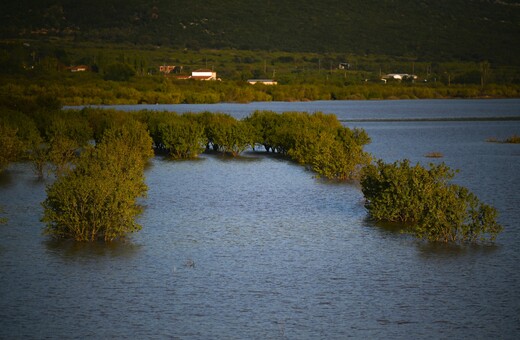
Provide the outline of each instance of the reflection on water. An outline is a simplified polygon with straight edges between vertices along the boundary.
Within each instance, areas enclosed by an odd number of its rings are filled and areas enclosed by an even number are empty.
[[[45,246],[48,254],[61,257],[66,260],[73,261],[77,259],[83,260],[87,258],[101,259],[105,257],[108,258],[117,258],[115,257],[127,258],[134,256],[139,252],[142,246],[134,243],[130,240],[124,239],[106,243],[101,241],[88,243],[89,242],[77,242],[70,240],[58,240],[50,238],[44,241]]]
[[[490,256],[501,250],[499,245],[494,244],[472,245],[467,245],[461,246],[442,243],[430,243],[418,242],[417,244],[419,255],[428,258],[451,258],[456,259],[465,256],[476,258],[482,256]]]
[[[157,156],[145,172],[150,194],[142,201],[146,208],[139,220],[144,229],[121,242],[91,244],[49,240],[42,235],[41,206],[49,180],[37,182],[28,164],[16,164],[0,177],[0,201],[10,222],[0,227],[0,338],[216,338],[237,339],[260,338],[328,339],[361,338],[516,338],[520,330],[520,258],[519,167],[518,146],[484,142],[486,137],[511,134],[520,130],[518,122],[365,122],[356,124],[367,129],[374,142],[367,147],[375,156],[391,161],[408,157],[413,162],[430,162],[423,155],[431,151],[443,152],[446,164],[461,170],[456,180],[476,193],[483,201],[495,205],[506,228],[494,246],[453,246],[420,242],[393,227],[376,225],[367,218],[359,186],[314,178],[312,172],[283,159],[248,152],[240,159],[223,158],[215,155],[203,155],[201,160],[176,162]],[[325,112],[340,108],[334,102]],[[386,103],[376,103],[378,111]],[[435,105],[449,107],[449,102]]]

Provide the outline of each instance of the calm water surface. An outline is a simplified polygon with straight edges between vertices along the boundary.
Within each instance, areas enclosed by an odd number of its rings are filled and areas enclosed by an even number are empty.
[[[461,170],[455,181],[469,187],[484,201],[498,207],[504,230],[494,246],[455,247],[426,244],[368,221],[359,187],[314,179],[312,173],[292,162],[248,152],[240,161],[205,155],[199,161],[173,162],[157,157],[146,171],[149,196],[141,202],[147,207],[140,219],[144,229],[125,242],[90,245],[52,241],[41,235],[41,203],[45,198],[45,187],[50,181],[37,181],[27,164],[15,164],[0,176],[0,201],[10,222],[0,227],[0,338],[123,338],[250,339],[439,338],[516,338],[520,332],[520,178],[520,146],[484,142],[487,137],[505,138],[520,133],[520,121],[463,122],[350,122],[346,125],[365,128],[374,141],[366,149],[386,162],[406,158],[426,164],[432,160],[423,156],[434,151],[445,154],[441,161]],[[429,101],[266,103],[265,110],[284,111],[334,112],[346,119],[365,113],[365,118],[411,118],[428,111],[431,117],[520,117],[520,100],[498,101]],[[218,110],[242,117],[262,108],[262,103],[246,104],[219,104]],[[207,110],[197,105],[184,111]]]

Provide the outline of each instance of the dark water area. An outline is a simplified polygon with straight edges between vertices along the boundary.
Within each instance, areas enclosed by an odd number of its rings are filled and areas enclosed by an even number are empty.
[[[0,203],[9,222],[0,226],[0,338],[147,338],[228,339],[461,338],[487,338],[516,339],[520,328],[520,145],[485,142],[490,137],[501,139],[520,133],[520,120],[455,121],[396,121],[414,117],[520,117],[520,100],[435,101],[343,102],[218,104],[215,111],[228,112],[239,118],[257,109],[336,113],[348,126],[365,128],[373,140],[366,150],[388,162],[406,158],[420,163],[443,162],[460,171],[454,180],[476,193],[482,201],[496,206],[505,229],[493,246],[451,246],[420,242],[389,227],[374,224],[367,217],[359,187],[354,184],[336,183],[314,178],[312,173],[286,160],[250,152],[238,160],[203,154],[200,160],[175,162],[156,157],[146,171],[149,196],[141,201],[146,208],[139,220],[144,228],[124,241],[107,244],[80,244],[68,241],[53,241],[42,235],[41,206],[49,180],[38,181],[28,164],[14,164],[0,176]],[[445,156],[437,160],[425,157],[428,152],[440,152]],[[195,105],[178,112],[208,110]],[[377,119],[391,116],[395,121],[382,122]],[[360,116],[374,121],[358,121]]]

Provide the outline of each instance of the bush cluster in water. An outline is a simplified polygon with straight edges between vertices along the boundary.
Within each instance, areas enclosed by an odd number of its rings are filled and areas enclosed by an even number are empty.
[[[82,241],[111,240],[140,229],[134,218],[142,211],[135,201],[146,194],[147,189],[144,183],[144,166],[153,153],[152,146],[158,152],[166,153],[174,159],[194,158],[206,150],[238,156],[246,149],[263,147],[265,151],[283,155],[313,170],[316,174],[330,179],[349,180],[360,178],[369,213],[374,219],[403,223],[417,237],[433,241],[458,242],[475,242],[483,240],[493,240],[501,229],[496,220],[497,210],[478,201],[477,197],[464,188],[447,183],[455,173],[445,165],[433,166],[428,170],[418,165],[411,167],[408,161],[386,164],[381,161],[372,163],[370,155],[362,149],[371,140],[364,130],[344,128],[334,115],[319,113],[286,112],[281,114],[269,111],[257,111],[242,121],[223,113],[178,114],[167,112],[142,111],[135,113],[90,108],[79,111],[62,111],[52,98],[41,98],[38,103],[0,105],[0,171],[13,161],[25,158],[31,160],[38,175],[43,176],[47,170],[54,172],[58,179],[47,188],[47,199],[43,202],[44,212],[45,232],[55,237],[71,238]]]
[[[144,182],[144,168],[147,161],[153,155],[152,142],[144,126],[136,121],[128,121],[124,125],[112,127],[106,130],[100,142],[93,146],[87,146],[75,162],[75,167],[63,175],[59,176],[53,184],[47,188],[47,199],[43,202],[44,214],[42,221],[46,223],[45,233],[60,238],[70,238],[80,241],[94,241],[100,239],[109,241],[122,237],[129,232],[137,231],[142,227],[136,223],[135,217],[141,212],[141,207],[136,203],[137,198],[145,196],[147,188]]]
[[[463,187],[447,182],[454,177],[454,171],[444,164],[436,165],[430,164],[429,170],[419,165],[411,166],[408,160],[389,164],[379,161],[364,168],[361,182],[363,194],[367,200],[367,208],[374,219],[400,223],[406,226],[408,231],[418,237],[427,240],[460,243],[494,240],[502,228],[496,221],[497,213],[496,209],[480,202],[476,196]]]

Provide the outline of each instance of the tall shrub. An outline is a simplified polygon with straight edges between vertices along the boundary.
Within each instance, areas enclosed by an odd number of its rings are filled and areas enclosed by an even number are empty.
[[[157,130],[158,130],[159,141],[158,145],[163,145],[164,149],[167,150],[170,156],[175,159],[184,159],[195,158],[204,151],[207,140],[204,134],[204,128],[196,120],[186,116],[171,115],[158,124]]]
[[[57,238],[69,238],[79,241],[91,241],[100,240],[110,241],[124,236],[130,232],[138,231],[141,227],[135,220],[136,216],[141,212],[141,207],[137,204],[137,199],[146,195],[147,188],[144,182],[144,167],[148,158],[152,156],[152,142],[142,124],[134,122],[106,131],[100,143],[95,147],[88,147],[81,155],[75,168],[70,172],[57,178],[56,182],[47,188],[47,198],[42,204],[44,208],[44,215],[42,220],[46,225],[43,232]]]

